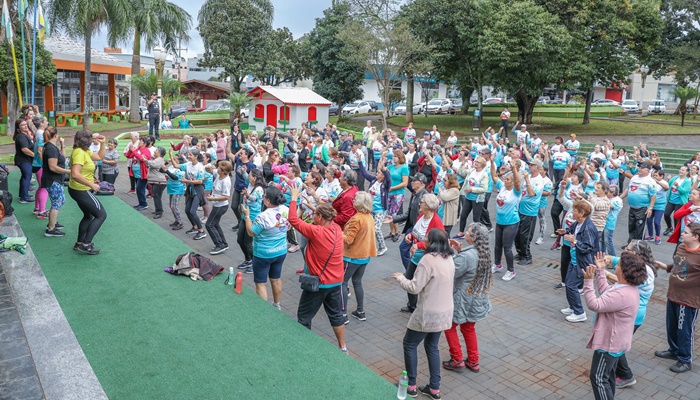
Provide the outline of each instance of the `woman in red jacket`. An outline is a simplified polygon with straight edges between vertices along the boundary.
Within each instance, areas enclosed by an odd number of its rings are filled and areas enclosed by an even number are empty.
[[[323,304],[329,320],[336,336],[339,348],[347,354],[347,349],[344,338],[344,323],[341,285],[344,277],[343,250],[343,229],[333,222],[337,216],[335,210],[326,203],[321,203],[317,206],[313,215],[313,224],[306,223],[297,216],[297,203],[300,193],[300,187],[292,186],[288,221],[296,230],[308,239],[305,258],[306,262],[305,269],[308,274],[319,277],[319,289],[314,292],[303,290],[300,298],[297,315],[298,322],[311,330],[311,321]]]
[[[342,172],[339,181],[342,191],[332,203],[332,208],[336,211],[337,215],[333,220],[333,222],[337,223],[343,230],[346,223],[355,215],[356,211],[354,207],[354,199],[358,189],[356,185],[357,181],[357,176],[355,172],[350,170]]]
[[[139,211],[144,210],[148,208],[148,205],[146,195],[146,189],[148,182],[148,167],[147,162],[151,157],[151,153],[147,146],[148,137],[140,137],[137,148],[130,148],[125,155],[128,158],[134,161],[131,167],[133,175],[137,179],[136,186],[136,192],[138,200],[138,205],[133,207]]]
[[[700,188],[696,188],[691,190],[689,197],[689,201],[674,213],[673,216],[676,221],[680,221],[676,225],[674,230],[668,241],[670,243],[674,243],[678,245],[681,241],[681,234],[690,223],[700,223]]]

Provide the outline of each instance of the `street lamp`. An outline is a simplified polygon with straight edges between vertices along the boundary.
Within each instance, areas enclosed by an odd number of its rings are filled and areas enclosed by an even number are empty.
[[[649,68],[645,65],[641,65],[640,68],[641,78],[642,98],[641,96],[640,107],[641,113],[643,116],[643,107],[644,95],[645,83],[647,75],[649,71]]]
[[[164,69],[164,64],[167,54],[161,47],[157,46],[153,49],[153,53],[156,71],[157,79],[157,90],[159,110],[159,124],[162,119],[162,81]]]

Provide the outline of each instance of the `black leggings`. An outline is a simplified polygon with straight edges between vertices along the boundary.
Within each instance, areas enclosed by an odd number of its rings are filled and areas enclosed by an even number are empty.
[[[107,215],[102,205],[92,192],[85,190],[76,190],[69,187],[68,191],[71,198],[75,200],[84,215],[79,224],[79,229],[77,242],[86,244],[91,243],[95,235],[98,231],[105,220]]]
[[[680,204],[673,204],[670,202],[668,202],[665,209],[664,214],[664,218],[666,225],[668,229],[674,229],[676,224],[680,221],[674,218],[673,220],[673,224],[671,223],[671,219],[673,215],[676,211],[682,207],[682,205]]]
[[[243,197],[241,192],[237,190],[232,191],[231,204],[231,208],[235,215],[237,219],[237,224],[240,224],[242,220],[241,218],[240,205],[242,201],[242,197]]]
[[[103,173],[102,176],[103,176],[103,180],[112,184],[115,184],[116,179],[118,175],[118,173],[109,174],[105,173]]]
[[[197,214],[197,210],[199,206],[199,200],[198,196],[192,196],[188,195],[186,198],[185,213],[193,227],[194,228],[202,231],[204,227],[199,218]]]
[[[506,262],[508,271],[514,271],[513,262],[513,249],[514,241],[519,229],[519,223],[515,223],[510,225],[504,225],[496,224],[495,241],[495,253],[494,258],[495,264],[500,265],[501,263],[502,255],[505,253]]]
[[[152,195],[155,207],[155,211],[162,214],[163,210],[162,197],[163,192],[167,186],[164,184],[159,184],[153,183],[152,185],[153,191],[153,195]]]
[[[136,180],[138,179],[131,175],[129,176],[130,182],[130,189],[131,191],[135,191]]]
[[[561,213],[565,210],[559,200],[555,198],[553,202],[552,207],[550,213],[552,219],[554,232],[555,232],[562,227],[561,222]]]
[[[460,217],[459,233],[463,233],[466,227],[466,222],[469,215],[473,210],[473,220],[476,224],[481,221],[481,216],[484,204],[483,202],[478,202],[474,200],[465,199],[461,210]]]
[[[237,241],[242,251],[246,261],[252,261],[253,253],[253,241],[252,237],[248,234],[244,223],[243,226],[240,226],[237,232]]]

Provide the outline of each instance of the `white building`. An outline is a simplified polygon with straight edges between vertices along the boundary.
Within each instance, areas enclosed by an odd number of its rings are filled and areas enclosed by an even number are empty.
[[[307,88],[284,88],[268,86],[258,86],[247,93],[253,98],[251,106],[252,110],[249,119],[250,129],[262,130],[267,126],[275,127],[283,131],[288,129],[300,127],[302,123],[308,122],[321,127],[328,123],[328,113],[331,102]]]

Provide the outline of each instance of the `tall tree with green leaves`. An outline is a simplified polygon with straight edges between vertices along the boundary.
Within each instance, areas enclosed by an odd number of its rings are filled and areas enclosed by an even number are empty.
[[[312,64],[314,83],[314,90],[324,97],[336,103],[339,109],[338,120],[342,121],[342,106],[363,97],[363,92],[361,88],[365,76],[364,63],[358,60],[348,59],[340,55],[345,51],[345,43],[338,38],[339,34],[351,20],[350,5],[346,0],[333,1],[333,6],[323,11],[323,17],[317,18],[315,28],[308,34],[308,44],[313,62]]]
[[[83,124],[84,129],[89,129],[91,103],[90,99],[91,65],[91,41],[92,35],[103,27],[106,28],[108,42],[111,46],[115,46],[119,39],[119,35],[126,30],[129,24],[128,19],[130,13],[129,0],[49,0],[48,15],[51,26],[64,32],[71,37],[84,39],[85,49],[85,66],[83,102],[84,113]]]
[[[693,99],[697,98],[699,93],[698,89],[693,87],[687,87],[678,86],[674,91],[674,95],[679,98],[679,108],[681,116],[681,127],[684,127],[685,116],[687,112],[687,101]]]
[[[130,14],[128,20],[129,24],[126,31],[122,33],[122,42],[130,42],[133,46],[133,52],[131,70],[132,77],[140,74],[141,62],[140,58],[142,43],[148,51],[158,45],[163,45],[166,51],[172,54],[177,54],[178,40],[188,43],[189,39],[189,33],[192,23],[192,17],[182,8],[166,0],[129,0]],[[139,122],[140,91],[132,79],[130,102],[130,122]]]
[[[309,48],[302,43],[307,40],[305,36],[295,41],[290,30],[286,27],[270,31],[262,43],[264,47],[261,53],[268,54],[274,54],[274,57],[265,57],[260,60],[261,64],[253,66],[253,76],[264,85],[277,86],[283,83],[294,83],[298,80],[307,78],[311,76],[311,66],[313,63],[309,53]]]
[[[266,37],[272,29],[272,23],[274,8],[270,0],[206,0],[199,11],[197,28],[204,43],[204,50],[203,59],[199,62],[200,66],[213,68],[220,67],[224,68],[224,75],[230,79],[231,92],[240,92],[240,87],[247,74],[254,72],[252,65],[262,65],[261,60],[266,57],[275,57],[274,53],[264,53],[264,43]],[[229,118],[234,118],[232,109]]]
[[[131,88],[136,88],[137,92],[148,93],[153,93],[157,91],[157,74],[151,71],[144,75],[136,74],[131,76],[130,81]],[[162,91],[163,97],[169,97],[173,98],[184,87],[183,83],[173,78],[168,74],[164,74],[162,81]]]

